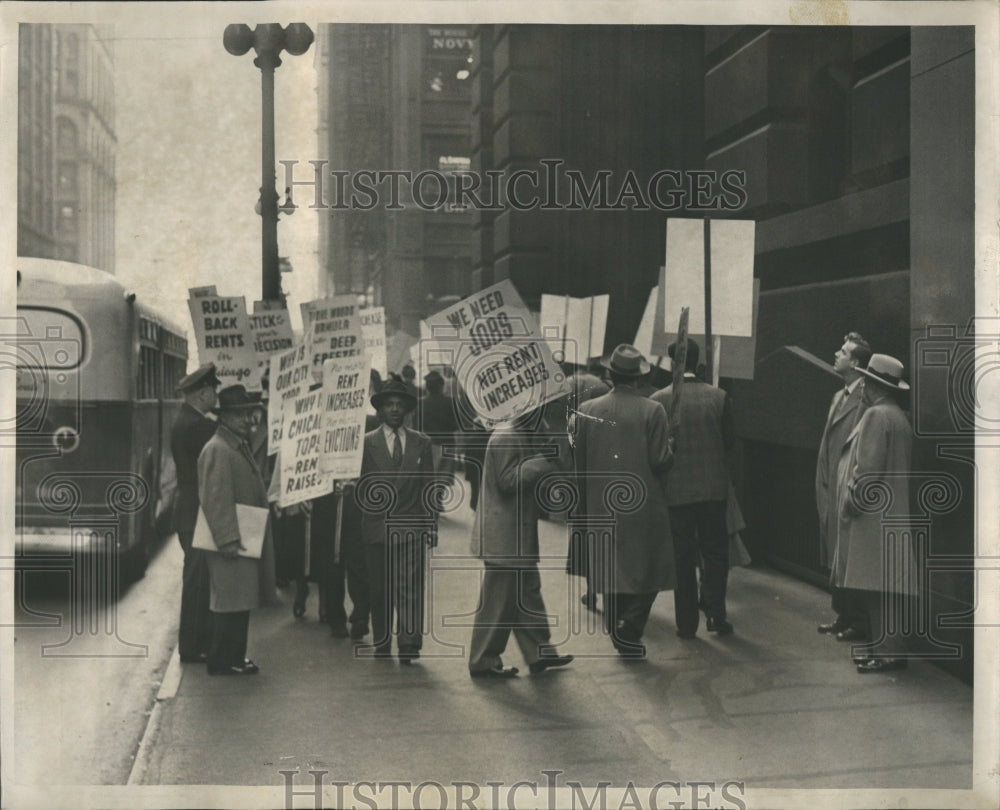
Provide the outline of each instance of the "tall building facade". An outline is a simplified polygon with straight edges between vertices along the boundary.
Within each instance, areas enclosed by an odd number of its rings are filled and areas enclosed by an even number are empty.
[[[474,56],[469,28],[412,25],[332,24],[318,27],[317,60],[319,79],[319,139],[325,171],[348,173],[342,181],[328,174],[323,184],[327,209],[320,212],[320,257],[325,293],[352,293],[368,304],[385,306],[389,323],[417,335],[419,320],[437,309],[439,299],[471,292],[471,213],[422,204],[439,196],[432,177],[417,205],[408,182],[402,181],[395,201],[388,182],[364,181],[375,188],[379,199],[367,210],[341,204],[352,191],[352,179],[365,172],[405,171],[414,176],[430,171],[448,177],[451,170],[469,168],[470,61]]]
[[[82,24],[21,24],[19,28],[18,192],[18,255],[76,261],[114,273],[115,213],[115,151],[114,59],[111,27]]]

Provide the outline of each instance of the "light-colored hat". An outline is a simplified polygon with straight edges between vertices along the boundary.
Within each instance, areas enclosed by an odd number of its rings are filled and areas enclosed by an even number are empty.
[[[902,380],[903,364],[897,359],[891,356],[883,354],[874,354],[870,357],[867,369],[857,369],[860,373],[888,387],[898,390],[909,390],[909,385]]]
[[[648,374],[651,368],[650,364],[646,361],[641,353],[632,344],[618,344],[608,360],[601,359],[602,365],[614,373],[623,376],[639,377]]]

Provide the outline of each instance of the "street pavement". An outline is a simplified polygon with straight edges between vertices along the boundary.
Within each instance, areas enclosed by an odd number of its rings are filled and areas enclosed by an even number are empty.
[[[295,790],[309,792],[315,769],[326,783],[400,780],[443,784],[527,781],[546,785],[545,771],[558,771],[557,785],[653,785],[666,780],[745,784],[746,788],[806,788],[969,789],[972,777],[972,689],[927,661],[914,661],[906,672],[858,675],[850,661],[850,646],[817,633],[816,625],[831,618],[825,592],[764,567],[735,568],[731,573],[728,606],[736,634],[720,638],[701,629],[693,641],[676,638],[671,593],[658,597],[646,632],[647,660],[627,663],[615,654],[596,617],[579,604],[581,580],[565,575],[566,527],[555,521],[541,522],[543,596],[551,616],[554,643],[577,658],[570,666],[531,676],[512,637],[504,663],[520,667],[520,676],[511,680],[470,679],[465,653],[478,600],[481,563],[466,556],[473,513],[465,506],[442,518],[439,545],[430,561],[428,634],[421,659],[412,665],[358,657],[364,651],[348,639],[334,639],[318,618],[315,585],[303,619],[292,618],[290,593],[283,590],[285,605],[252,612],[249,654],[262,668],[256,677],[210,677],[202,665],[181,665],[174,654],[130,779],[132,785],[268,786],[277,790],[291,777]]]

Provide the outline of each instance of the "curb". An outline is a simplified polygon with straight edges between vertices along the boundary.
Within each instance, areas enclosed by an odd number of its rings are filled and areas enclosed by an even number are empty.
[[[127,782],[129,786],[146,784],[146,776],[150,766],[153,747],[162,723],[165,702],[176,696],[183,674],[178,650],[175,646],[155,700],[154,705],[141,738]]]

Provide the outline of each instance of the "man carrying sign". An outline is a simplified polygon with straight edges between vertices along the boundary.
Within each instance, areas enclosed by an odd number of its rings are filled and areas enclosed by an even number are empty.
[[[726,503],[730,486],[725,454],[733,445],[734,431],[728,397],[725,392],[699,380],[695,374],[699,357],[699,345],[689,338],[684,360],[683,393],[677,412],[674,464],[666,479],[666,491],[677,571],[677,584],[675,592],[675,616],[678,637],[692,639],[697,632],[700,606],[706,614],[708,631],[724,635],[732,633],[734,627],[726,619],[726,592],[729,564],[729,538],[726,520]],[[668,414],[674,407],[674,385],[670,385],[650,397],[661,404]],[[700,600],[696,572],[700,556],[704,568]],[[676,371],[679,367],[677,344],[671,344],[668,350]]]

